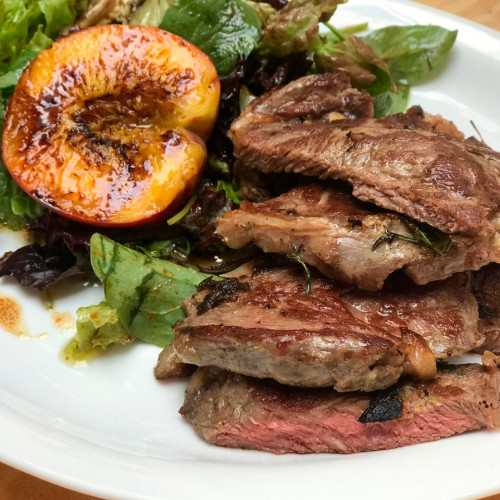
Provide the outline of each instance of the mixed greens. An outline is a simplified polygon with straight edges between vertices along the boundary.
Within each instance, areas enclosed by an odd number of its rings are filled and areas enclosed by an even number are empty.
[[[353,86],[367,90],[374,98],[376,117],[406,111],[411,87],[443,62],[458,34],[437,26],[391,26],[361,36],[368,26],[364,24],[339,29],[331,24],[331,18],[342,0],[274,0],[263,2],[244,0],[147,0],[141,4],[128,0],[122,2],[125,9],[118,14],[106,11],[95,14],[97,1],[87,6],[85,0],[5,0],[0,7],[0,128],[3,124],[6,105],[24,68],[39,51],[49,47],[55,38],[79,21],[81,26],[103,21],[156,26],[185,38],[203,50],[213,61],[221,80],[221,99],[218,119],[208,144],[208,163],[205,176],[196,193],[182,211],[162,224],[154,226],[107,230],[101,236],[92,229],[47,212],[16,185],[0,159],[0,222],[12,229],[26,227],[44,237],[44,245],[33,244],[6,255],[0,262],[0,275],[13,275],[24,285],[42,290],[68,276],[98,277],[104,288],[106,302],[78,310],[77,333],[65,349],[66,357],[75,362],[92,357],[113,343],[124,344],[136,339],[162,346],[171,343],[173,323],[185,316],[180,303],[195,292],[197,286],[210,275],[199,269],[219,274],[232,267],[226,262],[238,262],[254,254],[254,248],[234,256],[214,231],[214,217],[236,207],[245,195],[231,175],[234,159],[232,145],[227,133],[232,122],[252,99],[273,88],[314,72],[343,71],[350,76]],[[415,236],[414,242],[428,246],[439,254],[450,248],[434,234],[429,239],[421,227],[409,228]],[[300,257],[300,248],[288,258],[304,267],[309,288],[309,270]],[[389,242],[402,236],[390,233],[382,240]]]
[[[24,68],[36,55],[39,51],[49,47],[65,28],[71,26],[86,7],[85,0],[77,2],[73,0],[4,0],[0,5],[0,134],[2,133],[6,105]],[[0,157],[0,222],[5,224],[12,229],[19,229],[25,226],[27,220],[40,216],[45,209],[22,191],[12,179]]]

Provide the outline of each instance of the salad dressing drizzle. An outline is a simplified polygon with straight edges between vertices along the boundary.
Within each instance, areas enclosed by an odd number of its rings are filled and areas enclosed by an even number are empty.
[[[20,337],[28,336],[27,328],[22,317],[22,310],[20,305],[13,299],[4,295],[0,295],[0,327],[8,333]]]

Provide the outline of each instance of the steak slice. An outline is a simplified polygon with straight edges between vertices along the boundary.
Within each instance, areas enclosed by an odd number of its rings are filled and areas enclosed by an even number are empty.
[[[297,115],[288,120],[264,107],[265,97],[254,106],[250,105],[232,125],[231,132],[239,168],[266,173],[295,173],[315,177],[347,180],[353,187],[353,195],[362,200],[374,203],[381,207],[399,212],[451,234],[495,235],[496,231],[500,199],[500,154],[476,140],[465,140],[457,135],[441,132],[445,128],[436,126],[436,120],[427,119],[420,108],[412,108],[406,113],[378,119],[364,118],[336,120],[330,123],[318,120],[299,119]],[[290,101],[297,102],[296,88],[286,86],[281,91],[280,102],[285,105],[286,90],[290,87]],[[263,109],[266,113],[266,120],[262,119]],[[314,80],[317,76],[306,77]]]
[[[500,318],[495,319],[479,319],[479,331],[485,338],[484,343],[472,352],[482,354],[487,351],[490,351],[500,356]]]
[[[392,242],[374,245],[387,234],[387,230],[408,237],[414,237],[403,218],[394,212],[387,212],[375,206],[363,203],[333,185],[298,186],[286,193],[261,203],[243,202],[238,210],[226,212],[223,217],[217,219],[217,232],[230,248],[241,248],[252,241],[264,251],[287,255],[301,249],[300,255],[304,262],[315,267],[328,277],[354,284],[361,289],[374,290],[381,289],[385,280],[394,270],[402,269],[418,284],[425,284],[432,281],[445,279],[457,272],[479,268],[490,261],[489,251],[481,252],[475,244],[468,248],[466,243],[459,245],[455,244],[446,255],[439,256],[426,247],[396,238]]]
[[[478,302],[480,318],[479,323],[479,330],[485,337],[484,343],[478,348],[473,351],[477,353],[482,353],[486,351],[491,351],[500,355],[500,265],[492,263],[471,274],[471,290]]]
[[[399,417],[390,420],[362,423],[358,420],[370,405],[370,396],[364,393],[342,394],[323,389],[301,389],[282,386],[271,380],[258,380],[214,368],[199,368],[191,378],[180,413],[192,424],[197,434],[210,443],[225,447],[251,449],[277,453],[353,453],[389,449],[431,441],[476,429],[491,428],[500,425],[500,378],[498,369],[494,364],[500,360],[489,359],[490,366],[484,367],[478,364],[441,366],[433,382],[401,382],[396,389],[402,404],[402,411]]]
[[[344,73],[336,73],[302,77],[292,82],[285,87],[276,87],[263,96],[256,99],[249,105],[249,111],[241,115],[239,120],[233,123],[235,127],[244,128],[248,125],[260,122],[266,123],[278,120],[312,120],[335,121],[344,119],[373,117],[373,102],[371,96],[365,91],[356,90],[351,87],[349,77]],[[236,163],[232,172],[238,181],[239,193],[242,198],[254,201],[260,201],[270,197],[269,188],[269,176],[264,175]],[[283,178],[270,183],[280,185]]]
[[[335,121],[343,119],[362,118],[373,118],[374,110],[372,98],[366,91],[352,88],[349,77],[343,73],[304,76],[283,87],[276,87],[255,100],[247,107],[248,111],[242,114],[232,130],[259,122],[269,122],[280,120],[301,119]]]
[[[193,365],[186,364],[181,361],[175,352],[172,345],[171,345],[164,348],[161,352],[158,358],[157,365],[155,366],[154,373],[156,379],[160,380],[164,380],[172,378],[181,378],[190,376],[195,371],[196,367]]]
[[[395,383],[405,371],[425,380],[435,375],[435,357],[447,356],[450,352],[460,354],[480,345],[483,339],[477,329],[477,304],[471,294],[454,280],[436,285],[429,285],[420,291],[409,292],[397,289],[369,297],[353,288],[313,275],[310,294],[306,294],[306,281],[299,266],[256,271],[251,277],[242,277],[236,286],[232,280],[211,284],[212,290],[206,290],[206,285],[201,286],[200,292],[184,302],[188,317],[174,325],[174,350],[183,362],[200,366],[216,366],[246,375],[262,378],[268,377],[289,385],[308,387],[332,387],[341,392],[357,390],[371,391],[388,387]]]
[[[457,275],[450,279],[423,286],[416,286],[403,277],[395,277],[387,283],[383,290],[376,292],[365,292],[354,289],[343,294],[341,298],[353,315],[366,323],[379,326],[392,332],[402,328],[407,328],[425,339],[436,359],[454,356],[461,356],[473,348],[483,344],[485,337],[478,327],[478,309],[476,300],[464,285],[466,280],[464,275]]]
[[[500,264],[493,263],[483,267],[479,271],[471,273],[471,289],[478,302],[481,317],[493,319],[500,318]]]

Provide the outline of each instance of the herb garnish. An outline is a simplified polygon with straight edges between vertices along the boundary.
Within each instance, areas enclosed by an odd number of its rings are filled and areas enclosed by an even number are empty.
[[[372,251],[384,242],[390,244],[396,239],[420,245],[429,248],[435,255],[442,256],[446,255],[452,246],[452,242],[449,236],[434,228],[424,223],[418,224],[404,217],[402,218],[413,237],[406,236],[392,231],[384,225],[385,234],[377,239],[372,246]]]
[[[294,253],[287,254],[287,258],[291,261],[299,264],[303,267],[306,279],[306,295],[310,294],[311,288],[311,274],[309,269],[305,262],[304,262],[300,256],[300,254],[303,248],[303,243],[299,247],[293,246]]]

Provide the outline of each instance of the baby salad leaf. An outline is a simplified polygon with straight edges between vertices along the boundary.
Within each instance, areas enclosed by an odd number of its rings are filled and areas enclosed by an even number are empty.
[[[262,36],[258,49],[262,55],[272,55],[283,57],[295,52],[300,52],[313,49],[319,43],[319,23],[329,20],[335,11],[338,4],[345,3],[346,0],[290,0],[283,8],[271,15],[266,16],[263,27]]]
[[[315,62],[317,67],[320,72],[325,72],[342,71],[348,74],[353,85],[357,87],[368,88],[371,94],[375,95],[381,92],[390,90],[392,86],[392,80],[386,62],[375,53],[373,49],[360,38],[354,35],[350,35],[341,42],[337,42],[328,37],[325,37],[322,44],[317,47],[315,51]]]
[[[173,0],[145,0],[132,15],[129,20],[129,24],[134,25],[140,25],[159,26],[167,9],[173,2]]]
[[[44,211],[43,207],[23,192],[10,175],[0,156],[0,224],[6,224],[10,229],[17,230],[23,228],[26,224],[27,220],[40,216]],[[2,134],[6,101],[0,90],[0,138]]]
[[[87,277],[91,274],[87,259],[80,254],[74,255],[65,245],[43,246],[36,244],[31,244],[5,254],[0,260],[0,276],[12,276],[23,286],[36,288],[44,291],[48,286],[67,278],[76,276]]]
[[[407,108],[409,98],[410,86],[398,83],[396,86],[396,92],[388,91],[382,92],[374,96],[373,100],[375,117],[381,117],[404,112]]]
[[[219,192],[223,191],[227,200],[231,200],[233,203],[240,205],[241,201],[233,185],[230,181],[222,180],[218,180],[216,190]]]
[[[138,339],[161,346],[168,346],[172,340],[172,325],[185,316],[181,307],[181,301],[196,292],[196,286],[210,275],[164,260],[151,258],[141,253],[121,245],[97,233],[91,237],[91,263],[94,271],[103,284],[107,303],[115,309],[120,320],[127,331]]]
[[[390,72],[395,80],[402,80],[409,84],[415,83],[423,77],[431,70],[440,64],[452,47],[457,37],[457,31],[450,31],[438,26],[428,25],[416,25],[412,26],[391,26],[377,30],[364,37],[364,41],[371,46],[380,57],[387,61]]]
[[[77,310],[77,333],[64,348],[63,353],[64,359],[72,364],[83,361],[89,361],[106,349],[110,344],[117,343],[124,345],[132,341],[133,338],[124,328],[118,317],[117,313],[110,305],[105,302],[101,302],[100,304],[87,307],[82,307]]]
[[[241,0],[177,0],[165,13],[159,28],[169,31],[186,39],[198,47],[210,57],[220,75],[226,75],[236,66],[239,55],[248,56],[260,39],[261,33],[261,23],[255,12]]]
[[[265,2],[256,2],[249,0],[243,0],[257,15],[263,26],[277,11],[277,9],[270,4]]]
[[[39,216],[44,212],[44,207],[29,197],[22,191],[11,177],[0,158],[0,223],[7,225],[10,229],[17,230],[21,229],[26,226],[27,219],[32,219]]]

